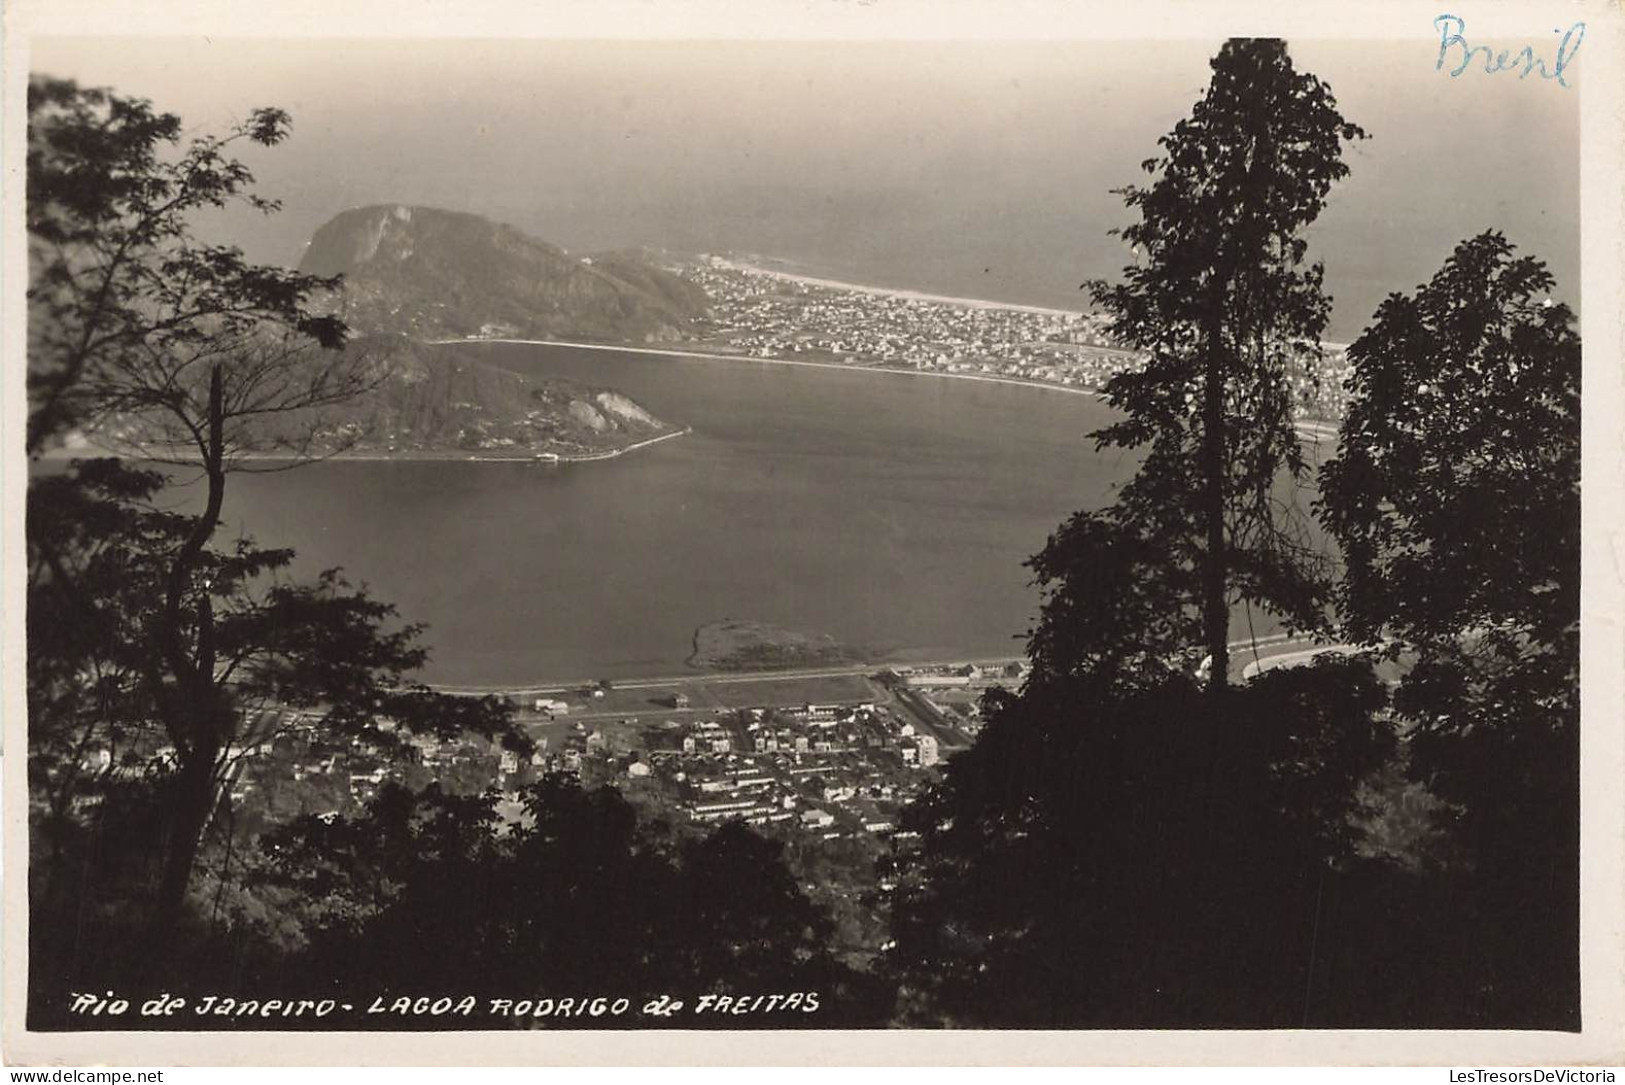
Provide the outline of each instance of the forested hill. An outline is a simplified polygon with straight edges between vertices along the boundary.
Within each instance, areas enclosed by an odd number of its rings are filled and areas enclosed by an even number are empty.
[[[315,231],[299,267],[308,274],[344,275],[345,320],[364,332],[398,332],[420,337],[489,335],[617,341],[656,341],[676,336],[693,318],[704,314],[709,304],[703,290],[626,252],[582,259],[506,225],[473,214],[399,205],[380,205],[344,211]]]
[[[612,451],[675,430],[622,394],[560,378],[535,378],[517,374],[480,360],[471,348],[426,345],[398,336],[371,336],[346,349],[368,351],[380,357],[381,375],[372,389],[351,401],[323,409],[319,428],[325,445],[350,444],[356,451],[509,453],[518,455],[552,453],[567,457]]]

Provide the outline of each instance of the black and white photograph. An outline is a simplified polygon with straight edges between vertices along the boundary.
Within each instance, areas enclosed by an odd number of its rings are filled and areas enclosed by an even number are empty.
[[[1620,197],[1586,175],[1616,143],[1620,12],[1602,3],[1388,5],[1373,25],[1259,6],[1122,10],[1078,4],[934,27],[924,6],[832,1],[789,16],[570,23],[560,9],[485,6],[486,22],[388,7],[220,27],[225,12],[135,14],[8,26],[5,391],[6,1029],[12,1050],[118,1053],[168,1035],[232,1062],[230,1040],[264,1033],[261,1060],[340,1032],[386,1063],[414,1039],[490,1037],[522,1063],[669,1033],[712,1062],[725,1042],[835,1031],[853,1043],[1094,1035],[1391,1033],[1541,1042],[1547,1058],[1620,1059],[1620,572],[1617,235]]]

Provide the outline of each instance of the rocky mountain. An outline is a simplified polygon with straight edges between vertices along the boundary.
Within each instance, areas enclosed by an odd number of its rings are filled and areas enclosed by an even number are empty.
[[[355,453],[537,457],[592,458],[677,431],[619,392],[558,378],[535,378],[502,369],[478,357],[479,348],[427,345],[399,336],[369,336],[355,341],[345,349],[364,351],[376,359],[377,384],[356,399],[321,409],[320,414],[279,420],[278,425],[316,429],[318,447],[344,447]]]
[[[301,261],[299,270],[316,275],[344,275],[343,302],[345,319],[358,331],[401,333],[418,337],[503,336],[625,342],[654,342],[672,338],[709,307],[703,290],[627,252],[580,258],[512,227],[472,214],[422,207],[382,205],[344,211],[315,232]]]

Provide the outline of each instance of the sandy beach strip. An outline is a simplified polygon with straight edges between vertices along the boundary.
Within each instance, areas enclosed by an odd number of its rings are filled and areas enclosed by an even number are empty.
[[[1076,318],[1084,315],[1082,310],[1060,309],[980,299],[932,294],[908,289],[873,286],[787,272],[724,257],[714,257],[718,265],[729,269],[809,286],[899,299],[957,306],[966,308],[991,309]]]
[[[549,461],[544,457],[543,462],[588,462],[615,458],[625,454],[692,433],[692,427],[684,426],[677,430],[662,434],[619,448],[600,452],[558,457],[557,461]]]

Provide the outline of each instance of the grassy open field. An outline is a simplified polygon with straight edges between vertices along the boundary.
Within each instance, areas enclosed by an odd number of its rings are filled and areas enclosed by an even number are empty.
[[[885,700],[884,693],[876,688],[866,676],[854,675],[816,676],[812,677],[791,675],[776,678],[760,677],[747,680],[728,680],[703,683],[706,691],[719,705],[732,708],[765,706],[780,707],[794,707],[809,704],[848,703]]]
[[[647,732],[668,721],[682,721],[713,715],[717,710],[756,707],[795,708],[809,703],[828,704],[890,701],[890,696],[862,675],[809,676],[788,675],[780,677],[720,678],[639,684],[634,688],[616,687],[595,699],[573,690],[567,698],[571,711],[552,720],[529,712],[521,713],[520,722],[532,739],[546,739],[550,749],[558,749],[578,727],[603,731],[613,749],[641,749]],[[689,708],[673,708],[672,697],[679,692],[689,697]]]

